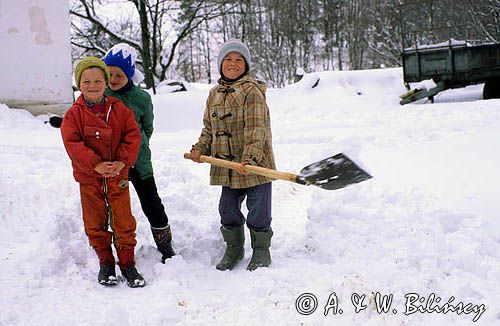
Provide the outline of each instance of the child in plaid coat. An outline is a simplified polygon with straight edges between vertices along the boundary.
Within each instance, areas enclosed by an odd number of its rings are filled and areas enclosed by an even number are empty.
[[[232,270],[244,256],[244,230],[245,220],[250,232],[252,250],[252,257],[247,267],[248,270],[269,266],[271,262],[269,249],[273,232],[271,228],[272,179],[261,176],[248,174],[243,168],[246,164],[275,169],[269,111],[265,97],[266,85],[254,79],[249,73],[251,58],[248,47],[239,40],[231,39],[223,45],[218,56],[218,65],[221,76],[216,86],[210,90],[203,119],[203,128],[198,141],[191,150],[192,161],[199,162],[200,155],[207,155],[240,163],[241,168],[235,171],[227,168],[212,166],[210,173],[210,185],[222,185],[222,189],[219,205],[219,212],[221,219],[221,233],[227,245],[224,256],[215,268],[221,270]],[[241,211],[241,204],[246,197],[248,212],[246,220]]]

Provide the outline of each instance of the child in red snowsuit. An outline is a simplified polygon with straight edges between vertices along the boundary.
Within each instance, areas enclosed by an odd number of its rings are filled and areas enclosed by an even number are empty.
[[[65,148],[72,162],[74,179],[79,182],[84,226],[86,234],[99,259],[100,268],[98,276],[99,283],[106,286],[116,285],[115,262],[111,245],[113,240],[117,253],[121,271],[130,287],[141,287],[145,285],[144,279],[137,271],[135,266],[134,249],[136,242],[136,222],[131,212],[130,199],[128,184],[128,170],[135,162],[137,158],[141,137],[133,112],[117,99],[103,94],[110,80],[108,67],[99,59],[92,57],[86,57],[78,63],[75,69],[75,81],[82,93],[65,115],[61,127],[61,132]]]

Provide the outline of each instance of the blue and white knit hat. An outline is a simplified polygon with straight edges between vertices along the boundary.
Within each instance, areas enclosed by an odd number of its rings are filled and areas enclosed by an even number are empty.
[[[116,66],[122,69],[126,76],[136,84],[140,83],[144,78],[144,77],[136,68],[137,53],[136,50],[127,44],[123,43],[119,43],[112,47],[106,54],[103,60],[107,66]]]
[[[245,60],[247,64],[247,68],[250,69],[251,65],[251,57],[250,52],[248,48],[244,43],[237,39],[230,39],[222,45],[217,58],[219,72],[222,76],[222,62],[225,57],[231,52],[237,52],[241,54]]]

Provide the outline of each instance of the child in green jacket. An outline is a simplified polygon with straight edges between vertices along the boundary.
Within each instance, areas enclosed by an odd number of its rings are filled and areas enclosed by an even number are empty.
[[[129,170],[129,179],[132,183],[138,196],[144,213],[148,219],[154,239],[158,249],[162,255],[162,262],[175,255],[172,245],[172,236],[167,215],[158,193],[154,178],[149,141],[153,132],[153,105],[150,95],[135,84],[142,81],[142,75],[136,68],[135,64],[137,57],[136,50],[123,42],[112,47],[106,54],[103,60],[110,69],[110,83],[106,93],[121,100],[125,105],[134,111],[136,121],[141,133],[141,142],[137,162]]]

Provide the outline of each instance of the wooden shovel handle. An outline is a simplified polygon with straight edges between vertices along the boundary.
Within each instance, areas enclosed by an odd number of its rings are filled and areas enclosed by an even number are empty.
[[[249,173],[267,177],[269,178],[283,180],[292,182],[297,183],[297,175],[290,173],[280,172],[275,170],[257,166],[247,165],[242,168]],[[221,167],[232,169],[236,169],[241,168],[240,163],[229,161],[224,160],[203,155],[200,155],[200,162],[209,163]],[[185,159],[191,159],[191,153],[185,153],[184,156]]]

